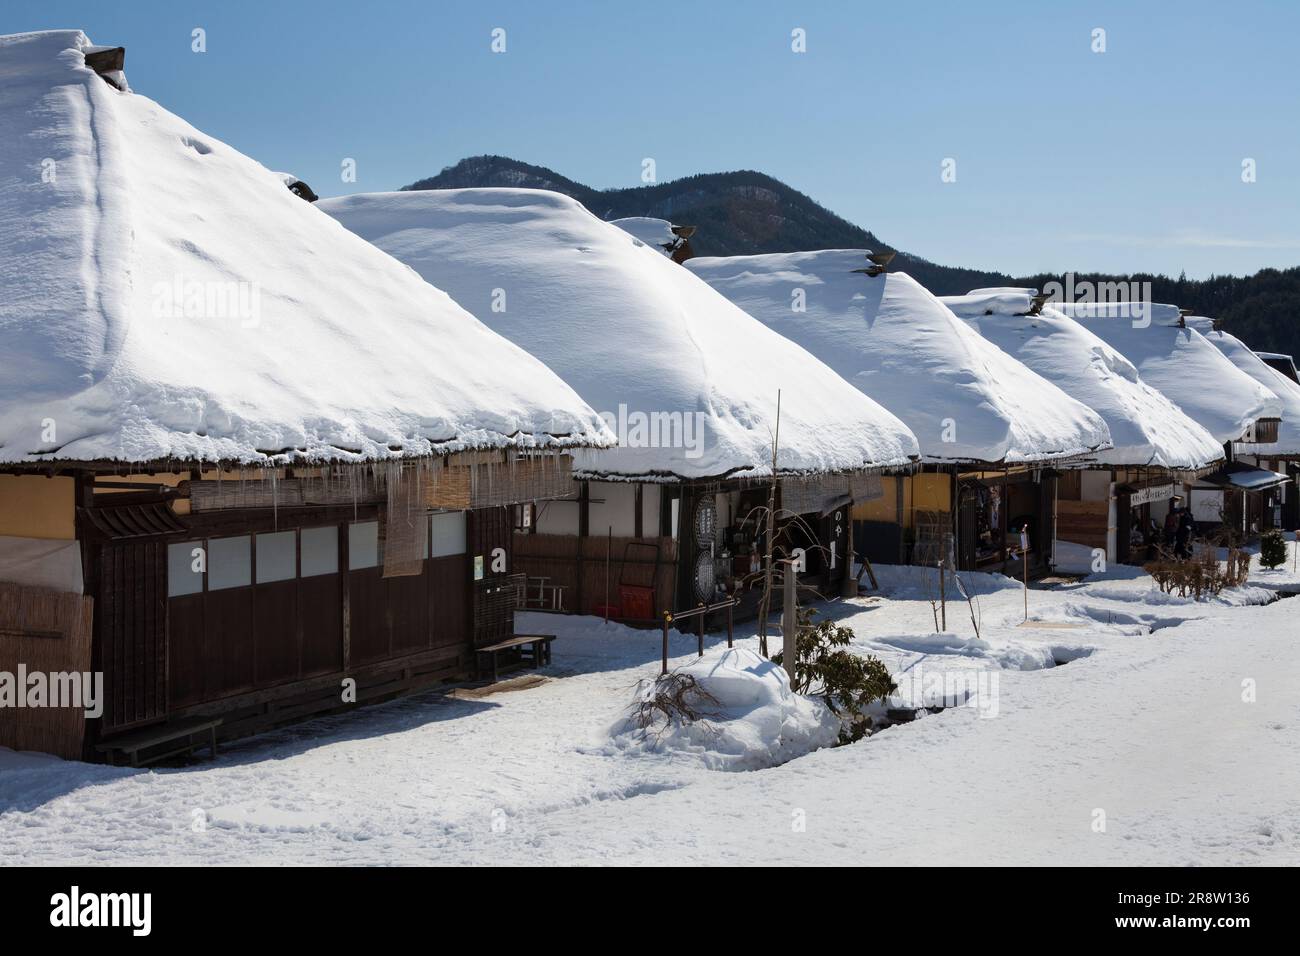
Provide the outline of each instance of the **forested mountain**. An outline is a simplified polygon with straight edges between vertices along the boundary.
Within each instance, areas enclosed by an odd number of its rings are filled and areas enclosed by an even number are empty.
[[[980,286],[1007,285],[1042,287],[1047,281],[1064,281],[1059,274],[1022,277],[937,264],[895,248],[867,230],[845,220],[802,193],[766,174],[752,171],[700,174],[667,182],[628,188],[599,190],[574,181],[547,168],[499,156],[469,157],[405,188],[415,190],[498,186],[547,189],[570,195],[603,219],[648,216],[700,227],[692,242],[697,254],[722,256],[837,248],[866,248],[899,253],[891,268],[907,272],[937,295],[960,294]],[[1300,355],[1300,267],[1285,270],[1265,269],[1249,277],[1217,276],[1202,280],[1144,275],[1124,276],[1076,273],[1075,280],[1101,282],[1128,280],[1151,281],[1153,301],[1173,303],[1213,318],[1255,349]]]

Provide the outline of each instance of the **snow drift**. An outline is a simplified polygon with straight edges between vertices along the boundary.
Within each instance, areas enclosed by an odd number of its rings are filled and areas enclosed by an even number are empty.
[[[770,444],[776,423],[777,391],[781,390],[779,471],[800,472],[903,465],[918,453],[915,438],[903,423],[838,377],[825,364],[755,320],[656,249],[592,215],[575,200],[549,191],[493,188],[357,195],[321,201],[317,206],[451,294],[458,303],[556,370],[600,413],[672,416],[699,424],[704,436],[696,449],[626,439],[619,449],[575,456],[580,472],[628,478],[671,476],[683,478],[758,476],[770,473]]]
[[[1142,380],[1155,387],[1221,443],[1238,440],[1253,422],[1262,417],[1277,417],[1282,407],[1273,393],[1238,369],[1195,329],[1180,327],[1177,306],[1148,303],[1060,303],[1052,306],[1100,337],[1136,366]]]
[[[935,462],[972,461],[1027,463],[1081,455],[1110,446],[1106,424],[1097,414],[980,337],[911,277],[901,273],[872,277],[854,273],[868,264],[863,250],[826,250],[811,252],[687,260],[684,266],[776,331],[801,344],[861,390],[900,417],[917,436],[924,460]]]
[[[631,752],[684,753],[696,756],[709,768],[723,770],[752,770],[778,765],[817,749],[835,745],[842,722],[823,702],[792,692],[785,669],[750,649],[721,647],[673,672],[693,677],[703,694],[693,702],[702,719],[681,723],[660,722],[641,729],[630,717],[619,721],[611,731],[616,748]],[[656,688],[654,681],[643,681],[629,709],[634,709]]]
[[[1107,423],[1114,448],[1096,453],[1098,463],[1124,466],[1147,465],[1186,470],[1200,469],[1224,457],[1221,444],[1159,391],[1142,381],[1135,365],[1099,337],[1049,305],[1036,316],[1027,315],[1033,290],[984,290],[963,296],[941,297],[940,301],[989,341],[1097,412]]]
[[[113,88],[83,63],[89,40],[77,30],[0,37],[0,136],[5,158],[0,187],[0,461],[171,459],[263,463],[277,453],[314,459],[378,459],[481,447],[581,445],[613,440],[593,411],[540,362],[495,334],[406,268],[291,193],[279,176],[144,97]]]

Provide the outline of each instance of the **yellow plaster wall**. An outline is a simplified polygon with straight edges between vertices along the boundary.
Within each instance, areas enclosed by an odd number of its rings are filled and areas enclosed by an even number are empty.
[[[869,501],[855,503],[852,513],[854,520],[862,521],[899,522],[898,507],[899,482],[902,483],[903,527],[913,526],[913,516],[915,511],[951,511],[951,478],[944,474],[916,474],[901,477],[887,476],[882,478],[882,496]]]
[[[30,475],[0,475],[0,535],[56,540],[73,540],[75,536],[75,478],[62,476],[50,478]]]
[[[852,510],[853,519],[859,521],[897,521],[896,506],[897,486],[898,478],[890,476],[884,476],[881,480],[883,493],[880,497],[866,501],[854,503]]]
[[[912,499],[908,509],[909,513],[914,510],[947,512],[951,510],[951,478],[945,474],[918,474],[911,477]]]

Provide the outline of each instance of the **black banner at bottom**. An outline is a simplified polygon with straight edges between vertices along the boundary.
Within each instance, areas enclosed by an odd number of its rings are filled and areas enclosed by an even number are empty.
[[[376,930],[402,931],[420,923],[436,930],[486,925],[494,938],[561,925],[572,931],[574,910],[592,920],[592,932],[612,921],[706,923],[721,905],[755,932],[770,932],[770,902],[789,892],[793,907],[781,909],[800,920],[872,914],[894,926],[968,927],[982,935],[993,920],[998,939],[1041,941],[1045,932],[1071,939],[1098,937],[1183,940],[1196,935],[1225,944],[1257,930],[1286,932],[1293,915],[1283,913],[1293,874],[1279,869],[903,869],[868,867],[831,874],[785,868],[766,877],[759,871],[694,871],[685,879],[669,873],[628,873],[597,881],[581,876],[539,879],[536,871],[462,870],[455,874],[407,869],[220,868],[0,869],[0,908],[7,932],[110,937],[123,942],[154,940],[212,943],[332,943],[374,941]],[[746,921],[742,913],[751,906],[766,915]]]

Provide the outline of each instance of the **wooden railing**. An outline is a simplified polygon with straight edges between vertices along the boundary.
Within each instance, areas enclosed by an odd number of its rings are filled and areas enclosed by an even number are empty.
[[[669,643],[669,627],[675,623],[693,618],[697,619],[698,656],[702,657],[704,653],[704,629],[706,616],[713,612],[723,610],[727,611],[727,644],[729,648],[734,647],[734,609],[740,602],[735,596],[724,601],[706,605],[701,603],[694,608],[677,612],[664,612],[662,623],[662,665],[661,676],[668,674]]]

